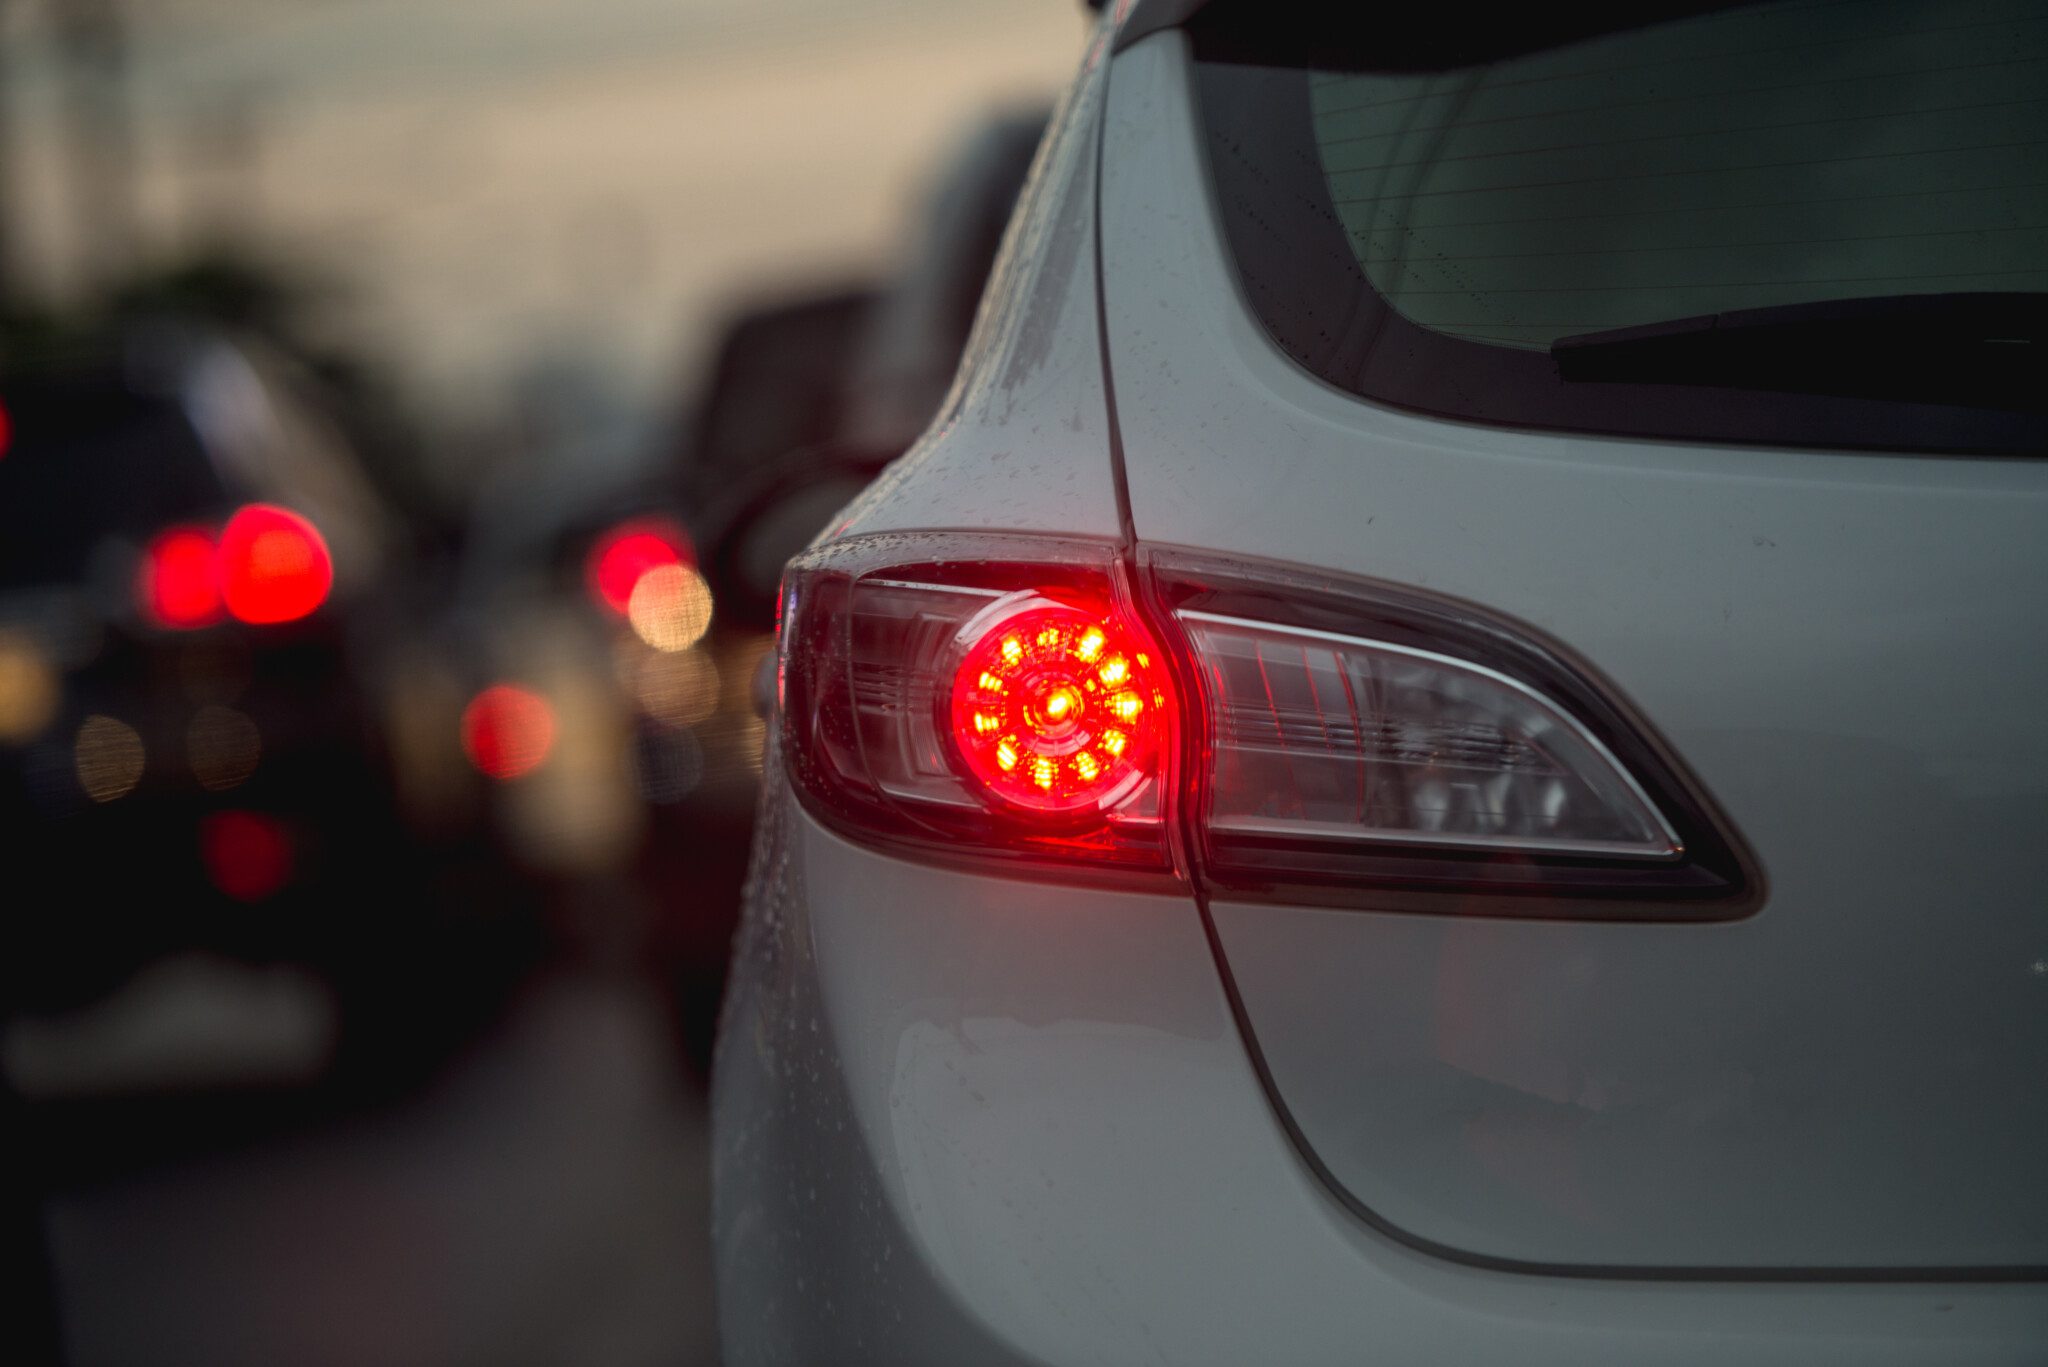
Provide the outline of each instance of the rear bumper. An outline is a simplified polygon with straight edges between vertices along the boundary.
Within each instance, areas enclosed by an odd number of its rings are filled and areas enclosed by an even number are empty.
[[[727,1362],[1331,1363],[1366,1358],[1413,1363],[2014,1363],[2038,1361],[2048,1342],[2048,1288],[2031,1285],[1847,1285],[1598,1281],[1488,1272],[1430,1258],[1372,1232],[1339,1206],[1291,1147],[1243,1050],[1192,900],[1098,892],[975,877],[908,864],[859,850],[816,826],[776,782],[757,850],[758,882],[741,932],[715,1076],[715,1236]]]

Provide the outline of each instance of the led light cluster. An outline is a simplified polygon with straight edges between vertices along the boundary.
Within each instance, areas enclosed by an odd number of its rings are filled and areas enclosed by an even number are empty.
[[[963,766],[990,792],[1011,804],[1046,812],[1080,812],[1106,809],[1124,798],[1156,771],[1167,720],[1162,669],[1138,638],[1107,612],[1090,611],[1032,594],[979,616],[960,633],[966,648],[955,671],[951,699],[951,731]]]

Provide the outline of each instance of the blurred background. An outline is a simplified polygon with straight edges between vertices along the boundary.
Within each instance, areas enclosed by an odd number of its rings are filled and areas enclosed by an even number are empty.
[[[779,565],[925,427],[940,404],[1054,95],[1079,57],[1088,15],[1072,0],[0,0],[0,849],[0,1088],[8,1360],[71,1363],[706,1363],[714,1360],[703,1090],[761,762],[760,696]]]

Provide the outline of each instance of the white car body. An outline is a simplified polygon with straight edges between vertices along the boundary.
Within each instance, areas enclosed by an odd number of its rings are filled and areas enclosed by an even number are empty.
[[[2048,1360],[2048,879],[2041,820],[2048,812],[2048,465],[2038,460],[1637,439],[1446,420],[1367,401],[1314,377],[1278,348],[1242,293],[1202,148],[1188,36],[1171,26],[1119,35],[1110,19],[1047,138],[946,415],[820,542],[885,547],[1023,534],[1103,543],[1127,558],[1172,546],[1467,603],[1559,649],[1643,720],[1749,861],[1749,902],[1708,918],[1459,914],[1229,890],[1184,870],[1164,887],[973,866],[835,828],[774,758],[715,1075],[715,1245],[728,1362],[1028,1363],[2011,1364]]]

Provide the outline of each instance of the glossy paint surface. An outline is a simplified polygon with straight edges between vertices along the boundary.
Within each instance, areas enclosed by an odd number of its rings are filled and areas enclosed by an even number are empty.
[[[1237,1033],[1192,899],[1106,893],[929,868],[867,852],[817,827],[774,781],[715,1072],[714,1232],[726,1361],[737,1367],[766,1363],[1323,1364],[1361,1360],[1572,1367],[1588,1364],[2017,1364],[2034,1360],[2048,1317],[2037,1288],[2021,1286],[1785,1286],[1621,1283],[1485,1272],[1422,1256],[1367,1229],[1305,1168],[1275,1118]]]

